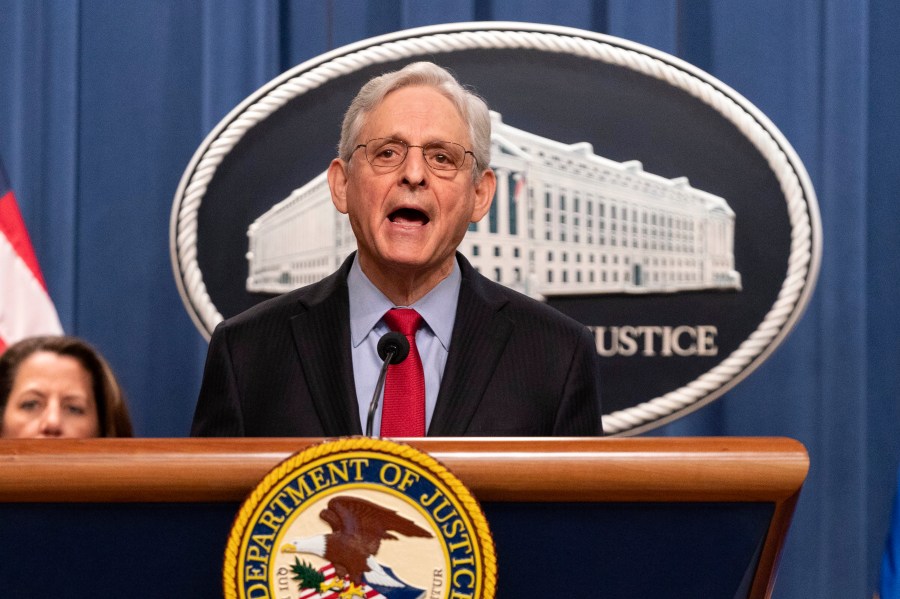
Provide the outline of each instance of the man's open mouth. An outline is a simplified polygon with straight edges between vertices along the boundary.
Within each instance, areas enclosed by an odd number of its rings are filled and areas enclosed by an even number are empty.
[[[429,221],[428,216],[419,210],[408,208],[401,208],[391,213],[388,217],[391,222],[396,224],[413,225],[426,225]]]

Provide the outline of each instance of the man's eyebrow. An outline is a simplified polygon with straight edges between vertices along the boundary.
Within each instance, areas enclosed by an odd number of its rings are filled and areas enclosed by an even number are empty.
[[[369,139],[389,139],[403,142],[408,145],[412,145],[416,146],[425,145],[437,142],[447,142],[453,140],[437,137],[432,137],[420,143],[411,143],[405,136],[397,134],[393,134],[389,135],[378,135]]]

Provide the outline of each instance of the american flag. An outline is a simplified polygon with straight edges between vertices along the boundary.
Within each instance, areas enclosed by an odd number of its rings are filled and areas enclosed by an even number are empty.
[[[343,584],[341,590],[327,590],[321,594],[318,589],[304,589],[297,599],[339,599],[343,590]],[[330,583],[336,580],[335,568],[330,562],[318,570],[325,576],[325,583]],[[363,585],[362,590],[364,599],[386,599],[382,594],[367,585]]]
[[[62,328],[54,305],[49,295],[13,192],[8,182],[3,166],[0,161],[0,354],[9,345],[26,337],[42,334],[62,334]]]
[[[526,188],[526,182],[524,173],[523,173],[515,179],[515,184],[513,196],[513,202],[520,203],[523,198],[523,194]]]

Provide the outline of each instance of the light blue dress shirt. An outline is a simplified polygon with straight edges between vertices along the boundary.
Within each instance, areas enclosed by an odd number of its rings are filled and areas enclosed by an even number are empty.
[[[390,330],[381,318],[390,308],[407,307],[415,309],[422,317],[424,322],[416,334],[416,343],[423,364],[425,383],[426,419],[426,432],[430,425],[446,363],[454,324],[461,280],[460,268],[454,259],[452,273],[421,299],[410,306],[395,306],[364,274],[355,258],[348,277],[352,361],[361,427],[365,431],[369,407],[376,385],[382,362],[377,353],[377,343]],[[373,435],[380,435],[383,393],[374,418]]]

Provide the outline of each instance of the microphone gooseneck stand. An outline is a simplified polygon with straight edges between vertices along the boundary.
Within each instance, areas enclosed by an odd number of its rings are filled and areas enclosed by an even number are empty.
[[[378,354],[383,362],[373,396],[370,402],[367,419],[366,436],[371,438],[372,434],[374,416],[378,406],[380,396],[384,385],[389,364],[399,364],[408,356],[410,349],[409,342],[403,334],[393,331],[386,334],[379,340],[377,348]]]

